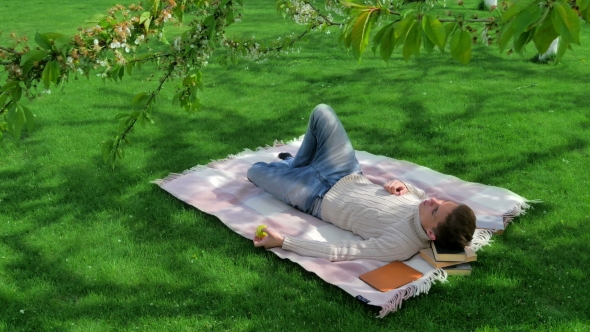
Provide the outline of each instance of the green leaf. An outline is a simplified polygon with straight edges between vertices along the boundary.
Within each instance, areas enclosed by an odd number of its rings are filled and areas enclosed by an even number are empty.
[[[551,19],[547,18],[541,25],[537,27],[533,37],[533,41],[536,47],[539,54],[541,55],[547,52],[551,44],[558,36],[558,34],[553,27]]]
[[[517,0],[513,5],[509,7],[507,11],[503,14],[501,23],[505,23],[513,17],[517,15],[528,7],[532,5],[534,3],[539,1],[537,0]]]
[[[15,139],[15,140],[19,140],[20,138],[22,128],[26,120],[24,113],[20,104],[16,104],[15,106],[10,108],[6,115],[6,118],[8,126],[8,130]]]
[[[108,162],[111,156],[111,151],[112,151],[115,144],[115,142],[113,139],[109,139],[109,140],[104,141],[101,146],[102,154],[103,158],[105,162]]]
[[[467,31],[463,30],[458,30],[452,37],[450,42],[451,54],[454,57],[460,62],[465,65],[470,61],[472,52],[471,43],[471,36]]]
[[[145,112],[140,112],[139,116],[138,117],[138,121],[142,129],[145,129],[147,122],[145,116]]]
[[[514,20],[513,27],[515,35],[520,35],[524,31],[531,25],[539,20],[543,14],[544,9],[540,7],[538,3],[535,2],[528,7],[517,15]]]
[[[582,11],[580,11],[580,14],[584,20],[588,23],[590,23],[590,6],[587,7],[587,8]]]
[[[339,42],[343,42],[347,50],[351,49],[352,41],[352,33],[351,33],[357,18],[361,13],[360,11],[352,11],[351,14],[351,18],[350,18],[345,26],[344,31],[341,35],[339,39]]]
[[[423,45],[426,52],[431,53],[434,49],[435,45],[436,46],[432,41],[426,34],[424,31],[423,38]]]
[[[522,33],[517,38],[514,43],[514,50],[521,55],[524,55],[524,48],[531,40],[533,36],[534,30],[530,30]]]
[[[235,17],[234,12],[233,10],[229,10],[226,16],[226,25],[228,25],[228,26],[234,23]]]
[[[149,12],[143,12],[140,16],[139,20],[139,24],[143,24],[147,19],[151,17],[151,13]]]
[[[435,45],[442,51],[444,51],[444,48],[446,36],[445,28],[442,24],[434,15],[430,14],[431,15],[425,15],[422,20],[422,26],[426,35],[430,40]]]
[[[128,77],[129,76],[131,76],[133,72],[134,63],[133,62],[128,62],[126,65],[126,69]]]
[[[142,100],[143,101],[147,94],[147,92],[141,92],[137,94],[136,94],[133,99],[132,102],[133,105],[141,104]]]
[[[570,43],[580,44],[579,39],[580,25],[578,16],[568,4],[564,5],[556,1],[553,5],[553,11],[551,15],[551,19],[556,31],[557,31],[565,42]]]
[[[182,6],[178,6],[174,9],[174,13],[179,22],[182,23],[184,18],[184,13],[183,8]]]
[[[8,98],[8,93],[0,93],[0,109],[3,109],[4,105],[5,107],[6,101]]]
[[[345,7],[354,8],[359,8],[363,9],[367,7],[353,2],[343,1],[341,1],[340,4]]]
[[[351,31],[352,44],[352,48],[353,54],[359,60],[361,56],[364,53],[365,49],[368,44],[368,39],[372,24],[371,16],[372,12],[368,11],[364,11],[359,17]]]
[[[152,0],[151,13],[152,11],[153,16],[157,16],[159,8],[160,2],[160,0]]]
[[[170,45],[169,41],[167,40],[166,35],[164,31],[164,29],[162,29],[160,39],[161,42],[166,45]]]
[[[8,91],[13,89],[16,85],[19,85],[19,82],[17,81],[10,81],[5,84],[1,89],[0,87],[0,92]]]
[[[49,39],[51,42],[51,40],[55,40],[64,36],[64,35],[60,33],[50,32],[48,33],[44,33],[43,35]]]
[[[124,75],[125,71],[125,67],[123,66],[121,66],[118,71],[118,77],[120,81],[121,79],[121,82]]]
[[[151,17],[149,17],[143,22],[145,23],[143,23],[146,34],[150,32],[149,31],[150,25],[152,20]]]
[[[375,55],[377,47],[380,45],[384,34],[386,30],[393,26],[393,23],[391,23],[386,25],[377,32],[373,39],[373,45],[372,49],[373,52]]]
[[[27,127],[28,132],[30,133],[34,128],[35,119],[35,115],[30,111],[30,109],[24,106],[21,106],[25,116]]]
[[[588,8],[590,5],[590,0],[577,0],[576,3],[581,12]]]
[[[45,66],[45,67],[42,74],[42,80],[44,85],[46,89],[49,89],[51,83],[57,83],[58,78],[60,73],[59,70],[59,64],[55,61],[49,61]]]
[[[386,32],[385,32],[381,41],[380,50],[380,54],[382,58],[384,61],[388,61],[390,58],[392,53],[395,46],[394,23],[390,24]]]
[[[503,52],[510,39],[514,36],[514,30],[512,26],[514,21],[512,21],[503,26],[500,32],[499,43],[500,52]]]
[[[216,20],[214,20],[208,28],[208,39],[212,41],[215,35],[217,25],[218,21]]]
[[[455,22],[451,22],[444,25],[445,31],[445,44],[444,44],[445,46],[448,39],[449,39],[448,37],[452,35],[458,25],[459,24]],[[440,51],[444,51],[444,49]]]
[[[415,17],[411,15],[407,15],[400,21],[394,26],[394,34],[395,46],[397,46],[405,41],[409,30],[415,22],[416,21]]]
[[[19,83],[16,86],[15,85],[11,91],[11,99],[13,103],[17,103],[21,98],[22,93],[22,89]]]
[[[145,112],[145,115],[144,115],[146,119],[149,122],[147,123],[154,124],[154,122],[149,113]],[[198,99],[197,100],[198,102]]]
[[[67,36],[61,36],[55,39],[54,40],[54,45],[57,50],[61,51],[65,50],[69,51],[70,48],[73,47],[71,38]],[[63,54],[66,55],[65,51]]]
[[[51,44],[49,38],[46,36],[37,32],[35,36],[35,40],[36,42],[40,47],[44,49],[49,50],[51,49]]]
[[[26,76],[31,69],[32,69],[34,65],[44,59],[47,55],[48,54],[44,51],[40,50],[31,50],[22,56],[21,61],[21,66],[23,71],[23,75]]]
[[[562,39],[561,38],[558,42],[557,52],[556,57],[556,63],[558,63],[561,59],[565,53],[568,48],[570,47],[570,43],[567,42]]]
[[[49,62],[52,72],[52,82],[56,84],[58,84],[59,78],[61,73],[60,70],[60,66],[58,62],[56,61],[51,61]]]
[[[402,53],[405,60],[408,61],[412,54],[419,56],[421,34],[422,34],[421,28],[419,23],[415,19],[413,24],[410,28],[406,37],[403,47]]]

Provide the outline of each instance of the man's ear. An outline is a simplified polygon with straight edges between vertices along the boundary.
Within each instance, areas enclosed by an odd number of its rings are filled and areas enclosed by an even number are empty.
[[[426,231],[429,238],[433,241],[437,240],[436,239],[436,236],[432,229],[430,229]]]

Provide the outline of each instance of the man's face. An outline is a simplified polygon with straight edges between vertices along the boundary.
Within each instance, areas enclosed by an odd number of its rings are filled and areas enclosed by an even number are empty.
[[[439,200],[435,198],[431,198],[424,201],[420,204],[419,209],[419,214],[421,223],[424,229],[427,231],[430,229],[437,227],[439,223],[445,220],[448,216],[457,206],[459,205],[451,201],[447,201]]]

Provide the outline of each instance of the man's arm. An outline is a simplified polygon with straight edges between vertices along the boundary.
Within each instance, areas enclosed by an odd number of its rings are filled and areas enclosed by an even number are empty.
[[[407,259],[416,253],[413,249],[400,244],[400,241],[392,238],[374,238],[367,240],[344,240],[332,243],[310,240],[306,240],[294,237],[284,237],[280,233],[269,228],[265,228],[262,230],[268,234],[265,238],[254,237],[254,244],[257,248],[262,246],[268,249],[276,247],[291,251],[303,256],[307,256],[324,258],[330,261],[342,261],[360,259],[370,259],[388,262]]]
[[[331,243],[320,241],[302,239],[295,237],[285,236],[282,248],[296,253],[303,256],[309,256],[313,257],[324,258],[330,261],[344,261],[360,259],[371,259],[385,262],[400,261],[406,260],[419,251],[419,248],[413,248],[403,245],[405,242],[400,243],[400,241],[392,238],[373,238],[366,240],[343,240]]]

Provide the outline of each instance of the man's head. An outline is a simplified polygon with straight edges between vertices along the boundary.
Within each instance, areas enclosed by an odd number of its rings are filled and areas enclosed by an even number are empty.
[[[475,216],[471,208],[463,204],[459,205],[451,201],[445,201],[432,198],[421,203],[419,207],[419,213],[422,226],[431,240],[435,241],[441,245],[450,249],[460,249],[466,246],[471,241],[475,228]]]

